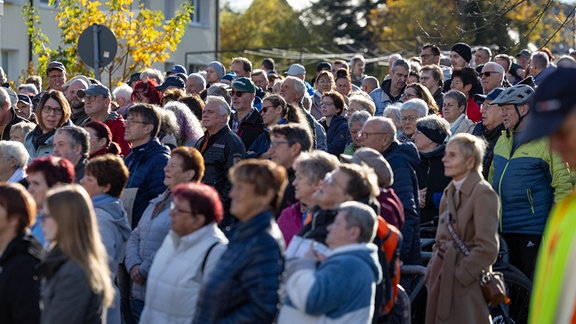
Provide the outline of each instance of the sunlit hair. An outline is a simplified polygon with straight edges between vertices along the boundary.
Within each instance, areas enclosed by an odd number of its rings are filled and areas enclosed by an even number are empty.
[[[149,104],[161,105],[162,94],[159,90],[155,89],[158,84],[154,79],[146,79],[148,80],[139,81],[134,85],[134,89],[132,93],[131,100],[134,102],[138,102],[137,93],[141,93],[144,97],[148,98]]]
[[[69,184],[73,183],[75,179],[75,174],[74,165],[66,159],[52,156],[35,158],[28,166],[26,170],[28,174],[37,173],[42,173],[48,187],[52,187],[58,183]]]
[[[16,234],[22,233],[26,229],[36,222],[36,218],[37,208],[34,199],[28,191],[19,183],[0,183],[0,206],[6,210],[6,218],[11,219],[15,218],[19,221],[16,230]]]
[[[428,88],[419,83],[414,83],[409,85],[406,87],[414,89],[419,99],[422,99],[427,105],[429,112],[433,113],[434,114],[438,114],[439,112],[439,108],[430,91]]]
[[[335,88],[335,84],[334,75],[329,71],[321,71],[316,78],[315,83],[316,83],[315,88],[318,89],[318,83],[320,79],[328,79],[331,85],[331,89],[333,89]]]
[[[204,175],[205,169],[204,160],[202,154],[196,149],[191,147],[181,146],[180,147],[174,148],[171,152],[171,156],[179,156],[182,160],[183,164],[182,166],[184,171],[193,170],[196,172],[190,181],[195,182],[200,182]]]
[[[202,214],[205,218],[205,226],[213,222],[220,224],[223,218],[223,207],[217,191],[211,186],[200,183],[188,182],[189,183],[178,184],[173,190],[173,198],[175,199],[187,201],[191,212],[194,215]]]
[[[337,169],[338,170],[349,177],[348,183],[346,184],[345,193],[351,196],[354,201],[369,201],[379,195],[380,191],[378,184],[378,178],[374,170],[366,165],[361,165],[345,163],[340,165]]]
[[[286,170],[270,160],[264,160],[249,159],[239,162],[230,169],[229,176],[232,183],[240,182],[252,185],[254,189],[254,194],[261,196],[265,196],[271,191],[275,194],[269,203],[269,207],[275,215],[279,215],[280,210],[280,206],[287,183],[287,175]]]
[[[186,104],[177,101],[173,101],[165,104],[164,109],[173,112],[176,118],[180,131],[179,136],[175,136],[181,139],[182,144],[191,146],[195,144],[198,139],[203,136],[202,126],[199,121]]]
[[[293,165],[298,165],[298,172],[304,176],[309,184],[314,184],[324,179],[325,175],[337,168],[341,164],[335,155],[319,150],[313,150],[315,151],[301,153],[295,161]]]
[[[482,172],[482,165],[484,154],[487,144],[485,140],[481,137],[476,136],[466,133],[459,133],[450,138],[446,146],[453,145],[458,145],[460,151],[466,160],[471,157],[474,159],[473,169],[479,172]]]
[[[338,206],[338,212],[341,212],[347,224],[346,223],[346,228],[357,227],[361,230],[358,239],[358,243],[369,243],[373,241],[376,235],[378,226],[377,215],[371,207],[363,203],[355,201],[349,201],[343,203]]]
[[[46,126],[44,122],[42,112],[46,103],[49,99],[53,99],[58,102],[58,104],[62,110],[63,113],[56,127],[57,128],[61,127],[66,121],[68,121],[71,115],[71,110],[70,106],[63,93],[57,90],[47,90],[40,100],[36,112],[37,122],[42,130],[47,130]]]
[[[103,186],[110,185],[110,189],[106,193],[111,196],[118,198],[120,198],[123,192],[123,190],[128,180],[129,172],[124,163],[123,159],[116,155],[112,154],[106,154],[92,158],[86,165],[84,174],[92,176],[96,179],[99,186]]]
[[[114,297],[114,289],[112,285],[110,272],[107,260],[107,255],[98,228],[95,214],[92,203],[88,194],[80,185],[73,184],[53,188],[47,192],[46,205],[49,215],[58,225],[58,230],[52,243],[60,248],[65,255],[80,266],[84,273],[91,289],[96,293],[101,295],[103,299],[103,306],[108,307],[112,304]]]

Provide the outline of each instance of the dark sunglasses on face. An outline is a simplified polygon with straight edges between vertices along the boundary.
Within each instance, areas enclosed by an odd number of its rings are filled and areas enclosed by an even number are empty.
[[[231,93],[232,96],[240,97],[245,93],[247,92],[238,91],[234,91],[234,89]]]
[[[491,71],[486,71],[488,72],[484,72],[480,73],[480,77],[484,76],[489,77],[490,77],[492,73],[497,74],[501,72]]]

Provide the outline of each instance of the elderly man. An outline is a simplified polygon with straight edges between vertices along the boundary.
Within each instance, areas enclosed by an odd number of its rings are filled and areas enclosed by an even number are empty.
[[[306,70],[304,66],[300,64],[292,64],[286,73],[286,75],[295,77],[303,81],[305,85],[307,91],[310,96],[313,96],[315,91],[314,89],[305,79],[306,74]]]
[[[230,204],[230,198],[227,196],[231,189],[231,184],[228,178],[228,170],[237,162],[245,158],[246,152],[245,146],[240,138],[232,131],[228,125],[231,113],[231,109],[227,102],[221,97],[215,96],[208,96],[206,102],[202,115],[202,125],[206,130],[205,135],[196,142],[196,147],[202,154],[204,158],[205,168],[205,172],[202,182],[212,186],[217,190],[224,207],[225,216],[221,224],[221,226],[225,233],[230,234],[232,227],[236,221],[229,212]]]
[[[549,216],[538,256],[534,284],[532,290],[529,323],[569,323],[571,319],[576,318],[576,306],[573,302],[576,298],[576,291],[572,284],[574,277],[572,264],[576,261],[576,216],[576,197],[572,194],[556,204]],[[576,68],[564,68],[553,72],[537,89],[530,107],[531,113],[527,119],[526,131],[523,140],[528,141],[536,140],[540,138],[547,138],[550,148],[561,155],[562,159],[566,161],[574,171],[576,164],[576,95],[573,88],[576,83]]]
[[[187,78],[185,85],[186,93],[190,95],[196,94],[200,94],[205,88],[206,90],[206,81],[202,76],[201,74],[197,73],[191,73]]]
[[[65,126],[56,130],[54,137],[53,148],[53,156],[60,157],[66,159],[74,165],[75,175],[75,182],[78,183],[84,176],[84,168],[88,161],[89,145],[89,135],[87,131],[82,128],[75,126]]]
[[[256,90],[254,83],[248,78],[240,77],[233,81],[231,94],[232,98],[232,106],[234,110],[230,119],[230,127],[243,141],[245,148],[250,148],[252,144],[263,131],[265,126],[262,117],[259,112],[254,106],[254,102]]]
[[[551,65],[549,60],[548,53],[541,51],[536,52],[532,53],[530,61],[530,69],[529,71],[530,75],[534,77],[534,84],[538,85],[552,72],[555,70],[555,66]]]
[[[334,222],[328,226],[328,234],[325,240],[331,250],[327,257],[315,251],[313,245],[305,258],[296,259],[287,264],[288,276],[286,288],[287,300],[280,312],[278,323],[326,322],[343,323],[371,323],[373,314],[373,305],[376,286],[382,279],[382,271],[378,261],[377,248],[374,244],[370,244],[375,237],[378,223],[375,212],[368,206],[358,202],[349,201],[340,205]],[[316,270],[316,264],[321,261],[320,265]]]
[[[25,168],[29,159],[29,155],[26,149],[22,143],[13,141],[0,141],[0,182],[19,183],[27,187],[27,184]]]
[[[97,121],[105,123],[109,127],[112,134],[112,140],[120,145],[122,155],[127,156],[130,152],[130,143],[125,138],[125,128],[123,116],[115,112],[111,111],[111,95],[109,89],[103,85],[99,84],[94,84],[89,86],[86,90],[79,90],[78,95],[84,100],[85,104],[84,109],[89,118],[85,122],[82,126],[89,121]]]
[[[372,91],[370,95],[376,106],[375,116],[382,116],[384,109],[392,103],[399,102],[406,86],[406,81],[410,71],[409,63],[403,59],[397,59],[393,64],[390,71],[390,78],[381,83],[380,87]]]
[[[303,98],[306,92],[304,81],[292,76],[288,76],[282,83],[280,94],[288,103],[301,108],[303,113],[305,113],[308,123],[312,132],[313,142],[313,148],[327,151],[327,142],[326,133],[322,125],[303,107]]]
[[[81,97],[78,96],[78,92],[81,90],[85,90],[89,87],[90,83],[89,79],[84,76],[76,76],[67,82],[64,87],[65,89],[64,94],[70,106],[72,113],[70,118],[72,122],[76,125],[83,125],[89,118],[84,109],[85,104]]]
[[[17,103],[18,99],[17,94],[13,91],[4,87],[0,87],[0,128],[2,131],[0,134],[0,140],[10,140],[10,130],[12,125],[19,123],[28,121],[27,120],[19,116],[16,112]]]
[[[534,93],[533,89],[527,85],[520,84],[506,89],[493,101],[491,105],[500,105],[503,123],[506,128],[506,134],[501,135],[495,146],[493,163],[488,177],[501,202],[500,231],[508,244],[510,255],[510,263],[525,273],[528,277],[532,277],[538,251],[550,209],[573,190],[570,174],[565,161],[559,156],[549,150],[547,139],[527,141],[522,138],[527,131],[525,118],[529,115],[530,109],[529,103]],[[547,106],[542,109],[556,109],[556,106]]]
[[[420,160],[416,146],[412,143],[399,143],[397,140],[396,128],[393,122],[390,118],[382,117],[371,117],[363,126],[361,131],[358,135],[363,146],[371,148],[381,153],[389,163],[394,173],[394,182],[392,186],[395,192],[402,202],[404,208],[405,222],[401,230],[403,238],[403,245],[401,251],[401,258],[404,264],[419,264],[420,260],[420,228],[419,230],[420,218],[418,208],[419,204],[418,187],[418,182],[415,170],[419,167]]]
[[[505,70],[500,64],[493,62],[488,62],[482,67],[482,71],[480,74],[481,82],[484,94],[488,94],[493,90],[498,87],[502,87],[503,85],[506,74]]]
[[[482,46],[482,47],[477,48],[475,53],[474,56],[474,64],[476,67],[480,67],[487,63],[491,61],[492,54],[490,48]]]
[[[368,94],[372,92],[375,89],[379,88],[380,86],[378,79],[372,76],[366,76],[363,80],[361,84],[361,90]]]

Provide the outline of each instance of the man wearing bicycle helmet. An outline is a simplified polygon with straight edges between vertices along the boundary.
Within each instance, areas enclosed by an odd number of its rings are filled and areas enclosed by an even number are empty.
[[[508,244],[510,255],[510,263],[518,268],[532,279],[538,250],[548,215],[553,205],[558,202],[572,190],[570,174],[565,161],[557,154],[550,152],[547,138],[526,141],[524,137],[526,130],[526,118],[531,112],[529,103],[534,93],[534,89],[528,85],[518,84],[503,91],[491,104],[501,106],[502,119],[506,130],[498,140],[494,149],[494,158],[489,174],[488,180],[498,194],[501,203],[500,216],[500,231]]]
[[[573,268],[576,263],[576,209],[576,193],[572,193],[554,207],[551,213],[545,229],[542,244],[538,257],[531,301],[529,323],[574,323],[576,316],[576,279]],[[531,104],[532,113],[527,121],[526,130],[523,140],[533,140],[547,136],[550,148],[559,153],[574,171],[576,164],[576,93],[573,88],[576,83],[576,68],[559,68],[548,76],[538,88]]]

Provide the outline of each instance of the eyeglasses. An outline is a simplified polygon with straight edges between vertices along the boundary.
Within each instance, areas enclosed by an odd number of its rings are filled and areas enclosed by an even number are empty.
[[[493,74],[498,74],[501,72],[493,71],[488,71],[480,73],[480,77],[487,76],[485,77],[490,77],[491,75],[491,74],[495,73]]]
[[[273,141],[270,144],[270,146],[271,148],[275,148],[280,145],[282,144],[286,144],[291,145],[295,143],[291,141]]]
[[[372,135],[382,135],[389,134],[386,132],[362,132],[362,131],[358,133],[358,137],[364,137],[366,138]]]
[[[150,124],[150,123],[142,121],[138,121],[131,119],[128,119],[124,120],[124,125],[141,124],[145,124],[143,125],[149,124]]]
[[[274,109],[275,107],[271,105],[272,106],[262,106],[261,112],[263,113],[267,113],[269,109]]]
[[[416,116],[403,116],[401,119],[402,122],[404,122],[408,121],[413,122],[417,120],[419,118]]]
[[[242,97],[243,94],[247,92],[237,91],[233,91],[235,90],[231,91],[231,95],[234,96],[238,97]]]
[[[60,115],[63,114],[63,110],[61,108],[57,107],[44,106],[42,110],[42,113],[44,113],[47,115],[52,114],[56,115]]]
[[[331,102],[321,102],[320,105],[323,106],[332,106],[335,104]]]

